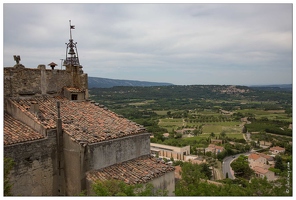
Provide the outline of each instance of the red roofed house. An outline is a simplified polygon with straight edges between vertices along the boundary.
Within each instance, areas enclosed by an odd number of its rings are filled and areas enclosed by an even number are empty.
[[[205,152],[211,152],[217,154],[223,151],[224,151],[224,147],[215,145],[216,144],[209,144],[209,145],[205,150]]]
[[[254,153],[253,153],[248,156],[248,161],[251,168],[255,166],[259,166],[263,167],[264,165],[268,165],[268,168],[272,165],[274,164],[274,159],[273,157],[262,153],[256,153],[258,152]]]
[[[262,177],[262,178],[266,177],[268,181],[275,180],[275,175],[273,171],[268,170],[274,163],[273,157],[262,153],[257,153],[257,152],[249,155],[248,158],[249,165],[252,170],[254,170],[256,178],[257,177]]]
[[[4,67],[4,156],[14,159],[15,164],[10,174],[10,182],[13,186],[11,191],[14,196],[67,196],[78,195],[81,191],[87,190],[88,195],[92,193],[91,185],[97,180],[118,179],[130,184],[143,183],[152,183],[156,188],[168,190],[168,194],[172,196],[175,186],[174,167],[159,162],[150,156],[150,134],[142,126],[120,116],[103,106],[88,100],[87,74],[84,74],[75,53],[76,44],[71,39],[67,47],[71,56],[66,58],[64,64],[65,70],[52,69],[48,70],[44,65],[39,65],[36,69],[21,67]]]
[[[262,178],[266,177],[268,181],[272,181],[276,179],[275,176],[274,172],[271,171],[267,169],[257,166],[253,167],[255,168],[252,168],[254,171],[256,177],[258,177]]]
[[[276,155],[280,153],[284,153],[285,152],[285,148],[283,148],[278,146],[274,146],[276,147],[271,147],[269,151],[273,154],[275,154]]]

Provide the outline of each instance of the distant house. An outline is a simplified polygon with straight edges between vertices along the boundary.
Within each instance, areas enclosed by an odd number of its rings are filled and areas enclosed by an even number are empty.
[[[273,144],[271,142],[263,141],[259,141],[261,147],[262,146],[271,146]]]
[[[260,177],[262,178],[266,177],[268,181],[276,180],[275,179],[275,173],[267,169],[274,166],[274,158],[271,156],[267,155],[263,153],[253,153],[248,156],[248,160],[250,168],[255,171],[254,172],[256,177]]]
[[[274,146],[276,147],[271,147],[269,151],[271,151],[269,152],[275,155],[279,154],[280,153],[284,153],[285,152],[285,148],[280,147],[278,146]]]
[[[179,160],[185,160],[185,155],[189,155],[190,153],[190,146],[180,147],[178,147],[166,145],[154,143],[150,143],[150,152],[153,154],[157,154],[161,157],[164,157],[169,159],[171,158]]]
[[[248,161],[251,168],[255,167],[256,166],[262,166],[260,167],[268,168],[274,164],[274,160],[273,157],[262,153],[253,153],[248,156]],[[263,167],[266,165],[267,165],[267,167]]]
[[[253,169],[256,177],[258,177],[262,178],[266,177],[268,181],[272,181],[275,180],[275,176],[274,172],[271,171],[267,169],[257,166],[256,165]]]
[[[216,144],[209,144],[209,145],[205,150],[205,152],[211,152],[217,154],[223,151],[224,151],[224,147],[215,145]]]

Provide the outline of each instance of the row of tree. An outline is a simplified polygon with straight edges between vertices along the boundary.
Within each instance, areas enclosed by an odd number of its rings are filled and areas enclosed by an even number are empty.
[[[258,119],[254,118],[248,118],[249,122],[250,121],[252,122],[249,124],[245,124],[246,131],[253,132],[261,132],[272,133],[280,135],[292,136],[292,129],[289,129],[289,127],[290,123],[285,121],[275,120],[270,120],[267,118],[262,118]]]

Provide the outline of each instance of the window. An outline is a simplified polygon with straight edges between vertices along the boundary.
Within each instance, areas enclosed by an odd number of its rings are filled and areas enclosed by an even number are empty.
[[[78,99],[78,95],[76,94],[72,94],[71,96],[71,100],[77,100]]]

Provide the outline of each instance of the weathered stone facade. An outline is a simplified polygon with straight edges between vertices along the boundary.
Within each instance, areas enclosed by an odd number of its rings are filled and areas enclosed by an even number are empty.
[[[14,196],[53,196],[58,195],[57,183],[58,181],[57,165],[56,150],[56,134],[55,130],[50,130],[47,135],[48,135],[46,139],[39,140],[26,142],[13,145],[9,145],[4,147],[4,153],[5,157],[13,158],[14,163],[14,167],[11,172],[10,181],[12,184],[12,191]]]
[[[26,68],[4,67],[4,97],[17,97],[29,95],[43,95],[47,94],[54,95],[62,95],[64,87],[74,87],[72,72],[64,70],[58,70],[46,69],[44,65],[40,65],[35,69],[30,68]],[[85,91],[87,100],[88,96],[88,91],[87,74],[79,72],[79,74],[75,77],[80,84],[80,89]]]
[[[141,156],[150,154],[150,133],[143,133],[143,134],[115,139],[111,141],[106,141],[98,143],[92,145],[88,145],[87,152],[89,158],[88,161],[89,162],[88,166],[89,166],[88,170],[98,169],[113,165],[114,164],[122,162],[129,160],[134,159]]]

